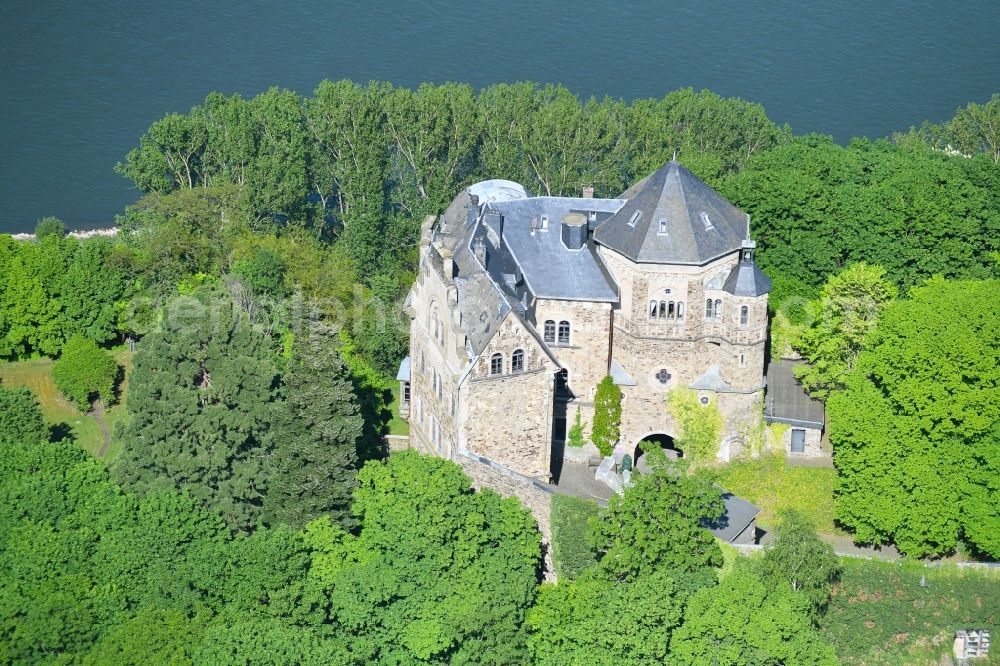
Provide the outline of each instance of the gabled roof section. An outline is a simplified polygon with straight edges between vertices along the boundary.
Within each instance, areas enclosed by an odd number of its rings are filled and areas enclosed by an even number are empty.
[[[671,161],[623,193],[620,198],[628,200],[617,212],[596,229],[593,240],[639,263],[701,265],[740,249],[742,240],[748,236],[748,217],[675,160]]]

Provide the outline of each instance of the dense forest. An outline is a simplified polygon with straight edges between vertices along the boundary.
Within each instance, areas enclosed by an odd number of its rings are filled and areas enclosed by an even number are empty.
[[[721,512],[719,493],[706,477],[663,460],[605,510],[554,506],[553,528],[560,581],[543,584],[543,546],[533,518],[517,501],[473,489],[456,464],[407,453],[382,457],[392,378],[408,343],[400,302],[415,274],[417,234],[423,217],[440,213],[461,188],[484,178],[511,178],[537,194],[568,195],[592,185],[598,195],[614,196],[674,156],[752,216],[760,263],[773,279],[771,355],[799,354],[810,362],[801,379],[810,392],[827,400],[838,477],[834,500],[838,525],[863,543],[891,544],[912,558],[962,553],[1000,559],[1000,96],[958,110],[953,120],[847,146],[773,124],[759,105],[688,89],[641,101],[581,99],[559,86],[426,84],[416,89],[324,81],[309,98],[275,88],[252,99],[211,94],[201,106],[156,121],[117,167],[144,195],[119,217],[117,237],[76,240],[53,218],[40,220],[34,243],[0,236],[0,360],[55,358],[51,377],[66,400],[84,410],[125,402],[127,414],[110,435],[122,453],[107,461],[90,458],[65,432],[46,423],[35,395],[0,386],[0,563],[0,661],[22,663],[663,663],[837,663],[850,648],[837,595],[843,568],[801,516],[784,516],[775,543],[751,560],[724,551],[701,525]],[[128,385],[109,351],[136,345]]]

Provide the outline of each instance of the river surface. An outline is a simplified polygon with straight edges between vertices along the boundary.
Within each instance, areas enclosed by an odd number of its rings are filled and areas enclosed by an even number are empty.
[[[418,2],[361,2],[353,0],[146,2],[125,1],[9,0],[0,7],[0,157],[0,232],[29,231],[41,215],[57,215],[74,228],[107,226],[139,193],[113,169],[151,123],[169,111],[186,111],[214,90],[251,96],[274,85],[309,94],[323,78],[380,79],[407,86],[455,79],[479,88],[495,82],[525,80],[560,83],[582,96],[656,97],[689,85],[762,103],[773,121],[790,124],[796,133],[823,132],[844,143],[854,136],[881,137],[926,120],[943,121],[969,101],[983,101],[1000,88],[1000,0],[806,2],[795,0],[589,2],[509,0],[491,4],[437,0]]]

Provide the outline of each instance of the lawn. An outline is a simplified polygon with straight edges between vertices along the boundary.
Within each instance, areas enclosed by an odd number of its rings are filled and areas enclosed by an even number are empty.
[[[765,527],[774,525],[779,512],[786,508],[795,508],[809,519],[820,533],[841,534],[834,524],[833,492],[836,475],[835,469],[789,466],[781,456],[767,456],[756,460],[732,462],[713,472],[714,479],[720,485],[735,494],[757,505],[762,511],[759,521]]]
[[[390,388],[392,395],[392,402],[386,407],[391,411],[392,417],[388,424],[388,434],[407,436],[409,435],[409,424],[399,416],[399,386],[398,382],[393,382]]]
[[[53,382],[51,374],[53,363],[52,359],[35,359],[27,361],[0,363],[0,381],[5,386],[27,386],[39,400],[45,420],[51,425],[58,436],[69,436],[95,457],[103,446],[103,436],[97,423],[93,417],[84,414],[63,398]],[[125,375],[120,392],[122,401],[106,410],[106,422],[113,432],[115,425],[126,417],[124,398],[128,374],[131,369],[132,354],[127,351],[116,351],[114,355],[119,364],[125,368]],[[119,453],[117,445],[113,442],[105,454],[106,459],[112,458]]]
[[[926,567],[915,563],[901,564],[869,560],[842,558],[843,571],[841,580],[835,587],[829,610],[821,621],[821,633],[835,646],[842,663],[864,665],[886,664],[933,665],[952,662],[941,661],[943,655],[950,654],[955,631],[959,629],[989,629],[993,637],[1000,636],[1000,570],[959,569],[953,565]],[[1000,664],[1000,650],[993,648],[990,660],[975,660],[975,665]]]

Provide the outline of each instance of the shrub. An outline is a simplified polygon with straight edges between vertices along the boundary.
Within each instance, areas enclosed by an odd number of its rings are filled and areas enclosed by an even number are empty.
[[[558,576],[570,579],[577,578],[584,570],[597,563],[596,552],[588,539],[590,518],[600,516],[601,509],[595,502],[581,498],[559,494],[553,496],[551,511],[553,562]]]
[[[35,229],[35,234],[36,240],[40,240],[45,237],[52,236],[63,237],[66,232],[65,224],[57,218],[49,216],[41,218],[37,223]]]
[[[569,430],[568,435],[568,445],[575,448],[583,447],[586,442],[584,435],[584,425],[581,419],[581,412],[579,407],[577,407],[574,423]]]
[[[685,452],[686,456],[699,465],[709,464],[716,461],[723,427],[723,419],[715,402],[702,405],[696,392],[690,389],[678,387],[671,390],[667,397],[668,409],[678,426],[677,446]]]
[[[53,381],[66,398],[82,411],[89,409],[92,399],[100,399],[106,404],[114,403],[114,390],[120,369],[112,356],[106,351],[100,348],[92,341],[77,337],[70,340],[64,345],[60,357],[53,366]]]
[[[591,434],[591,438],[593,442],[603,456],[611,455],[620,438],[620,426],[622,411],[621,403],[622,399],[622,389],[614,383],[611,376],[607,376],[597,385],[594,402],[594,417]]]

